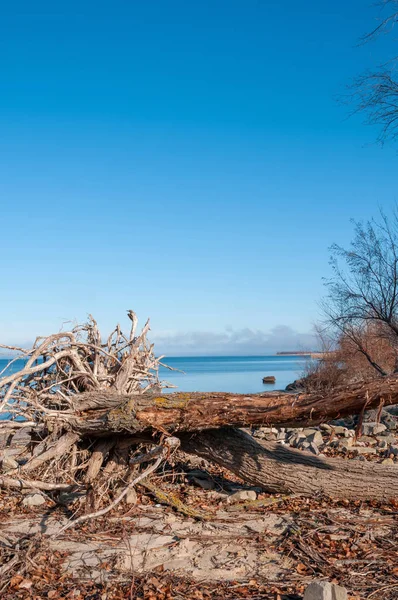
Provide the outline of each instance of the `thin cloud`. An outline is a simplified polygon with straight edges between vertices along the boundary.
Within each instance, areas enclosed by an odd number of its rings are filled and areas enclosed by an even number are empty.
[[[153,334],[152,339],[158,352],[170,355],[259,355],[273,354],[278,351],[307,351],[316,349],[317,343],[315,335],[311,332],[301,333],[286,325],[279,325],[267,332],[246,328],[235,330],[229,328],[222,332],[202,332],[196,331],[179,333],[175,332]]]

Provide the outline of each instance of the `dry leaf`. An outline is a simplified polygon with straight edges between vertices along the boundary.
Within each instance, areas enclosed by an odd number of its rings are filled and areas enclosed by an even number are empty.
[[[298,563],[298,565],[296,567],[296,571],[300,574],[305,574],[307,571],[307,567],[306,565],[302,563]]]

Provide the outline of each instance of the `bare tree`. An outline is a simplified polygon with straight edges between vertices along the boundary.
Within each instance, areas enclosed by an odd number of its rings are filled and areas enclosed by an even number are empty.
[[[395,141],[398,139],[398,76],[397,71],[398,53],[389,58],[381,65],[373,71],[368,71],[356,78],[351,87],[350,101],[354,101],[356,107],[354,113],[360,112],[364,113],[368,124],[381,126],[378,141],[382,143],[388,139]],[[372,31],[361,38],[361,44],[376,40],[379,36],[392,32],[398,21],[398,0],[381,0],[377,5],[382,9],[380,22]]]
[[[398,367],[398,216],[395,210],[390,219],[381,211],[379,221],[373,220],[365,223],[354,222],[355,228],[354,238],[349,249],[336,245],[332,246],[331,264],[334,275],[326,282],[328,294],[322,305],[327,324],[336,332],[336,338],[348,340],[380,375],[387,375],[386,366],[380,364],[375,355],[373,338],[383,339],[394,350],[395,358],[393,370],[397,373]]]

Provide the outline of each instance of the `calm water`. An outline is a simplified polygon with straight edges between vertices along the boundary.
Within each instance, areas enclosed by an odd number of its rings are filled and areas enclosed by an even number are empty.
[[[160,368],[160,378],[176,386],[182,391],[220,391],[238,393],[253,393],[275,389],[284,389],[286,385],[301,376],[307,360],[305,357],[291,356],[273,356],[255,357],[246,356],[244,357],[171,357],[163,360],[170,366],[184,372],[170,371],[164,368]],[[262,377],[272,375],[276,377],[276,385],[262,384]],[[7,370],[6,375],[22,367],[22,361],[18,361]],[[0,372],[9,362],[0,358]]]
[[[302,375],[307,359],[303,357],[293,356],[273,356],[255,357],[247,356],[243,357],[177,357],[163,359],[168,365],[184,372],[186,374],[160,369],[160,378],[177,386],[180,391],[218,391],[238,393],[253,393],[275,389],[284,389],[286,385]],[[276,383],[272,385],[262,383],[262,378],[269,375],[275,375]]]

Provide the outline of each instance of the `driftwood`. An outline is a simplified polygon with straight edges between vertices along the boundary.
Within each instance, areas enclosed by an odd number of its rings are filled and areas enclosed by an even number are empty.
[[[23,367],[16,373],[0,375],[0,412],[9,414],[0,423],[0,435],[7,446],[15,435],[26,440],[18,468],[10,469],[10,460],[0,474],[0,486],[16,489],[38,489],[55,496],[65,490],[87,490],[90,501],[90,515],[106,514],[105,500],[111,508],[117,498],[124,498],[127,487],[140,480],[142,444],[146,446],[145,461],[154,463],[146,468],[147,474],[170,455],[169,434],[179,437],[185,450],[205,457],[231,470],[245,480],[272,491],[310,494],[321,492],[331,495],[371,499],[398,495],[398,477],[393,468],[365,463],[352,465],[347,461],[318,458],[271,444],[260,445],[247,434],[233,428],[246,426],[279,425],[295,427],[315,424],[345,415],[361,413],[367,408],[398,403],[398,377],[383,378],[338,389],[332,393],[295,394],[283,392],[272,392],[249,396],[224,393],[187,393],[161,394],[167,384],[159,380],[158,371],[162,359],[155,356],[152,345],[147,342],[148,322],[140,334],[136,334],[137,319],[133,311],[128,312],[132,325],[127,337],[118,325],[107,340],[103,341],[94,318],[68,332],[38,339],[31,350],[16,349],[24,359]]]
[[[260,487],[266,491],[274,493],[294,493],[310,496],[316,492],[332,497],[353,500],[388,500],[398,497],[398,470],[396,466],[392,466],[334,458],[319,457],[270,442],[258,442],[244,431],[231,428],[204,431],[197,434],[181,434],[182,449],[216,463],[230,470],[246,482]]]

